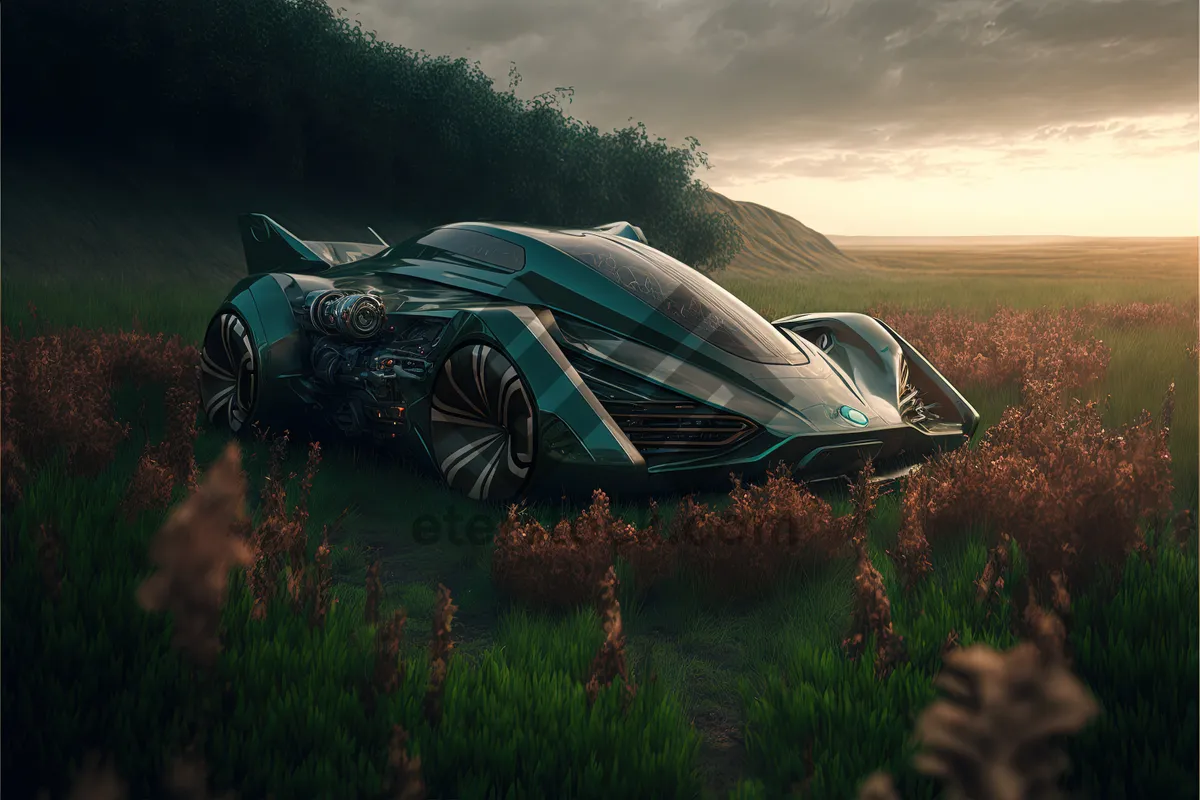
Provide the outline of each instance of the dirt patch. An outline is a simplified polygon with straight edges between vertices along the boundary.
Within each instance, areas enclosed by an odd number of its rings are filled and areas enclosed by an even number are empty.
[[[746,754],[742,721],[731,709],[714,708],[695,715],[693,722],[695,729],[704,737],[699,759],[706,783],[717,796],[726,797],[743,776],[743,772]]]

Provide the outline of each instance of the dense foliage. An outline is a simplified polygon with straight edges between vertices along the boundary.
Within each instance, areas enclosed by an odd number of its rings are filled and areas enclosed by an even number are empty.
[[[493,218],[550,224],[593,225],[625,219],[643,227],[653,244],[702,270],[724,267],[740,247],[740,232],[730,218],[707,207],[705,188],[693,175],[708,163],[696,139],[677,147],[650,136],[641,123],[608,133],[565,114],[561,102],[572,90],[560,88],[526,101],[514,92],[519,77],[514,70],[509,91],[497,91],[478,65],[384,42],[320,0],[124,0],[118,2],[11,0],[2,9],[6,146],[21,140],[106,157],[163,150],[204,163],[231,163],[273,182],[293,182],[380,197],[432,224],[466,218]]]

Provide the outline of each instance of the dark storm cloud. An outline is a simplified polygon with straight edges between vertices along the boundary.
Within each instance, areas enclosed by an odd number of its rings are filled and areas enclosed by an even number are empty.
[[[1110,119],[1197,112],[1198,6],[1195,0],[818,0],[604,0],[346,0],[349,12],[385,38],[409,47],[477,59],[502,87],[509,60],[525,76],[521,92],[528,95],[569,84],[577,90],[571,112],[609,130],[631,117],[645,121],[652,131],[676,141],[693,134],[718,158],[722,173],[748,174],[767,165],[760,153],[783,146],[851,151],[866,149],[898,150],[947,144],[1002,146],[1017,137],[1066,140],[1100,134],[1135,138],[1148,132]],[[829,174],[862,174],[885,168],[878,158],[841,156],[776,164],[774,168],[798,174],[809,168]]]

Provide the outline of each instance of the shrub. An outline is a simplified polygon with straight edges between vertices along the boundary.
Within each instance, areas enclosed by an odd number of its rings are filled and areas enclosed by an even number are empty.
[[[1123,329],[1190,324],[1197,326],[1198,302],[1194,299],[1185,305],[1164,301],[1150,303],[1144,302],[1110,303],[1089,303],[1079,309],[1092,324],[1119,329]]]
[[[521,601],[540,606],[570,606],[592,601],[604,574],[617,555],[630,563],[638,589],[644,591],[682,569],[703,585],[706,594],[717,599],[753,596],[768,591],[793,568],[820,565],[848,551],[852,518],[836,518],[829,503],[793,480],[784,470],[776,470],[760,485],[746,485],[735,479],[728,504],[717,512],[689,496],[682,500],[668,525],[664,526],[655,508],[645,529],[614,517],[607,497],[600,489],[594,493],[592,505],[578,517],[561,519],[550,529],[513,507],[496,536],[492,562],[493,578],[498,588]]]
[[[614,527],[624,527],[628,524],[613,518],[607,495],[597,489],[591,507],[573,520],[562,519],[548,531],[536,518],[524,517],[516,506],[511,507],[496,536],[492,560],[493,581],[498,589],[535,606],[572,606],[590,602],[594,599],[604,573],[613,562]]]
[[[166,505],[165,482],[190,481],[194,472],[193,448],[197,407],[193,381],[199,362],[198,350],[177,337],[166,338],[159,334],[94,331],[76,327],[26,337],[5,326],[0,334],[3,359],[0,376],[6,460],[19,470],[35,469],[52,458],[62,455],[65,467],[74,475],[96,474],[112,463],[117,445],[129,436],[129,426],[116,418],[113,392],[128,382],[141,386],[157,385],[163,389],[168,424],[166,437],[157,445],[148,445],[136,482],[136,490],[154,493],[151,497],[138,497],[136,503]],[[20,481],[13,475],[14,484],[7,492],[14,498],[20,495]]]
[[[1105,429],[1097,403],[1062,402],[1052,386],[1030,383],[1021,406],[1006,410],[997,424],[989,428],[977,447],[958,450],[930,462],[927,535],[943,537],[985,520],[995,531],[1008,533],[1021,547],[1036,582],[1047,587],[1051,572],[1062,572],[1073,586],[1087,580],[1097,570],[1119,567],[1129,554],[1144,547],[1143,523],[1168,512],[1172,503],[1171,457],[1166,445],[1166,429],[1156,426],[1147,412],[1134,423],[1115,430]]]
[[[681,565],[695,576],[716,597],[733,597],[767,591],[792,568],[824,563],[847,550],[848,536],[827,501],[812,494],[782,469],[772,473],[763,484],[745,486],[737,479],[729,494],[730,502],[718,512],[690,501],[681,505],[672,521],[669,535],[678,541]]]
[[[96,155],[138,153],[164,141],[204,163],[230,163],[275,183],[344,188],[347,175],[361,180],[363,190],[405,205],[431,223],[492,217],[550,224],[595,225],[625,218],[643,227],[656,245],[703,270],[727,265],[740,247],[740,233],[729,216],[708,209],[705,189],[692,175],[708,162],[695,139],[677,147],[650,136],[641,123],[607,133],[564,114],[560,103],[570,90],[558,90],[524,101],[512,89],[499,93],[478,65],[384,42],[320,0],[182,0],[168,6],[149,0],[107,4],[70,0],[49,5],[33,0],[4,3],[5,65],[20,64],[3,83],[7,116],[6,142],[35,141]]]
[[[1065,390],[1091,385],[1103,377],[1110,359],[1110,351],[1104,343],[1091,335],[1092,325],[1079,309],[1040,309],[1031,311],[1001,307],[989,318],[980,321],[967,313],[943,309],[927,314],[883,306],[869,309],[867,313],[884,320],[932,362],[951,383],[993,387],[1033,380],[1051,381]]]

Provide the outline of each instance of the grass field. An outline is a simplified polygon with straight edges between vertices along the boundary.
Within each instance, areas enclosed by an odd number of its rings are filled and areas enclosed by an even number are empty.
[[[816,686],[843,637],[852,605],[854,563],[849,561],[791,577],[759,601],[733,604],[709,599],[705,586],[684,576],[644,596],[626,582],[620,596],[636,674],[655,673],[704,737],[701,758],[709,790],[724,795],[746,774],[769,772],[770,748],[746,745],[745,722],[757,699],[771,696],[775,674],[809,675]],[[459,610],[454,629],[466,656],[479,655],[495,643],[518,649],[533,636],[563,636],[561,626],[586,624],[527,612],[496,594],[489,573],[490,545],[473,545],[455,535],[473,515],[484,514],[491,526],[499,523],[504,509],[473,506],[419,471],[365,449],[326,442],[324,460],[309,503],[313,521],[330,520],[346,507],[350,513],[332,545],[336,592],[346,603],[361,603],[364,569],[380,558],[389,601],[407,608],[411,628],[426,629],[433,618],[436,584],[451,586]],[[725,285],[769,318],[797,312],[827,310],[863,311],[880,305],[925,311],[946,308],[981,316],[1002,305],[1018,308],[1140,302],[1195,303],[1197,294],[1195,252],[1176,247],[1170,256],[1135,248],[1116,258],[1091,245],[1082,252],[970,249],[859,251],[850,254],[880,264],[877,274],[761,283],[730,278]],[[1157,411],[1169,383],[1176,383],[1176,413],[1171,437],[1178,505],[1197,507],[1198,424],[1197,367],[1186,350],[1198,340],[1194,319],[1190,325],[1100,326],[1096,333],[1112,350],[1104,381],[1079,393],[1083,398],[1111,397],[1104,421],[1113,426],[1131,422],[1143,408]],[[2,309],[4,326],[48,329],[68,325],[110,329],[138,326],[198,341],[211,312],[228,287],[156,280],[146,283],[109,283],[83,278],[76,284],[6,275]],[[945,631],[922,633],[924,615],[934,596],[951,605],[971,595],[988,553],[977,534],[964,530],[961,541],[935,549],[933,583],[923,599],[905,597],[886,555],[901,521],[897,499],[884,496],[872,524],[872,552],[893,600],[895,627],[909,637],[922,659],[932,658]],[[1017,386],[983,387],[961,386],[988,426],[1020,398]],[[218,456],[225,440],[205,429],[197,443],[197,460],[205,466]],[[1011,644],[1011,637],[980,617],[977,630],[959,630],[965,637]],[[433,544],[415,541],[415,521],[428,514],[441,533]],[[645,522],[645,504],[618,497],[613,502],[619,515]],[[578,509],[547,506],[533,512],[547,523]],[[1179,658],[1195,658],[1195,635],[1189,642],[1176,642]],[[834,495],[835,509],[845,512],[849,501]]]
[[[919,272],[934,276],[957,275],[989,275],[1022,278],[1087,279],[1106,281],[1133,279],[1144,285],[1181,281],[1195,291],[1198,242],[1196,238],[1067,238],[1042,240],[1017,238],[1011,245],[1002,237],[995,239],[945,239],[935,244],[911,244],[887,243],[871,246],[849,243],[840,249],[864,263],[905,274]]]

